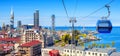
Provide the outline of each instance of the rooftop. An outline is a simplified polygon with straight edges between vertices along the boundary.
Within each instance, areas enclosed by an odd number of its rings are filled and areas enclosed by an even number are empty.
[[[63,51],[65,49],[71,49],[71,45],[68,45],[63,47],[59,46],[55,46],[47,47],[48,50],[49,49],[53,49]],[[75,47],[74,45],[72,48],[74,51],[75,49],[77,50],[81,50],[81,51],[86,49],[79,46]],[[46,49],[46,48],[42,48],[45,49]]]
[[[45,49],[53,49],[61,51],[65,48],[64,47],[56,46],[50,46],[52,47],[42,48]]]
[[[20,47],[30,47],[41,43],[43,43],[37,40],[33,40],[33,41],[22,44]]]
[[[72,46],[72,50],[76,50],[85,51],[95,52],[106,53],[110,55],[112,55],[110,54],[116,51],[116,48],[90,48],[92,49],[87,48],[83,48],[80,46]],[[61,47],[59,46],[55,47],[57,46],[47,47],[47,49],[54,49],[62,51],[65,49],[71,49],[71,46],[69,45],[67,46]],[[46,49],[46,48],[45,47],[45,49]]]
[[[0,38],[0,41],[13,41],[17,42],[21,40],[20,39],[19,37],[15,37],[11,38],[10,37],[6,38]]]
[[[116,50],[115,48],[91,48],[93,49],[89,49],[86,51],[98,52],[106,53],[110,54]]]
[[[120,52],[114,52],[109,56],[120,56]]]
[[[59,50],[56,50],[54,49],[49,52],[50,53],[58,54],[59,52]]]
[[[71,49],[72,48],[74,50],[81,50],[82,51],[86,49],[80,46],[74,46],[73,44],[71,48],[71,45],[68,45],[63,48],[65,49]]]

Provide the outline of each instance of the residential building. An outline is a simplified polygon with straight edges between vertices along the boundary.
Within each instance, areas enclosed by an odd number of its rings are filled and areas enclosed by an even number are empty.
[[[120,52],[114,52],[109,56],[120,56]]]
[[[33,40],[33,41],[28,42],[20,45],[19,47],[19,51],[18,55],[21,56],[41,56],[41,47],[42,49],[41,45],[42,47],[41,43],[43,43],[37,40]]]
[[[0,38],[7,38],[8,37],[8,33],[3,31],[1,32],[0,33]]]
[[[49,52],[50,51],[54,49],[57,50],[59,50],[59,54],[62,56],[66,56],[64,55],[69,56],[107,56],[113,55],[115,54],[111,54],[117,51],[116,50],[115,48],[90,48],[92,49],[87,48],[83,48],[79,46],[75,46],[71,45],[73,46],[69,45],[68,46],[62,47],[55,47],[55,46],[44,48],[42,50],[42,56],[49,56],[50,55]]]
[[[116,52],[116,49],[114,48],[91,48],[93,49],[89,49],[85,51],[85,55],[89,56],[93,55],[91,56],[109,56],[114,52]]]
[[[38,40],[42,42],[42,47],[44,47],[44,38],[42,34],[42,32],[41,32],[36,29],[26,29],[28,30],[24,30],[24,31],[21,38],[21,44],[35,40]]]
[[[10,54],[12,50],[13,52],[14,48],[14,44],[8,44],[10,43],[6,44],[0,44],[0,56],[5,56],[6,54]]]

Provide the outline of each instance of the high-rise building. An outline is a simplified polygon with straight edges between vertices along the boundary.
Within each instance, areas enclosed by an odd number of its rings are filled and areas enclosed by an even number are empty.
[[[34,26],[35,28],[39,28],[39,10],[36,10],[34,14]]]
[[[52,35],[54,41],[55,39],[55,15],[53,15],[51,16],[52,22]]]
[[[18,21],[17,23],[17,27],[19,30],[22,25],[21,21]]]
[[[54,35],[55,27],[55,15],[53,15],[51,16],[52,20],[52,32]]]
[[[11,11],[10,20],[10,29],[13,29],[14,27],[14,12],[12,8],[11,7]]]

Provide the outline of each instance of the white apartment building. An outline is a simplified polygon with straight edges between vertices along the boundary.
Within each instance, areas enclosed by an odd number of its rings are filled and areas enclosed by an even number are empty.
[[[108,56],[112,55],[112,53],[116,52],[116,49],[114,48],[93,48],[89,49],[87,48],[83,48],[79,46],[74,47],[76,46],[74,46],[70,47],[72,46],[58,47],[52,46],[54,47],[50,47],[44,48],[42,50],[42,56],[49,56],[49,53],[48,52],[53,49],[59,50],[60,55],[63,56]]]
[[[109,56],[120,56],[120,52],[114,52]]]

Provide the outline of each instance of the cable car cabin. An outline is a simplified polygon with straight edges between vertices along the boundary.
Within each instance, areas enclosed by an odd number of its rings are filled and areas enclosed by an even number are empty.
[[[98,20],[97,25],[97,31],[100,33],[110,33],[112,29],[112,25],[110,20]]]

